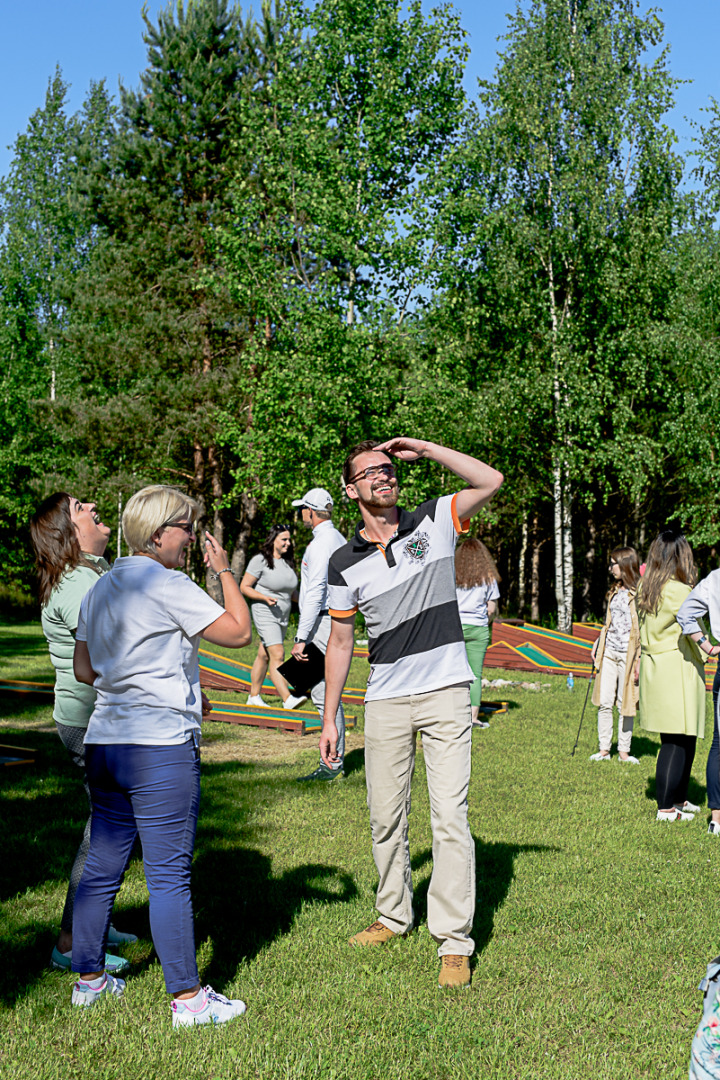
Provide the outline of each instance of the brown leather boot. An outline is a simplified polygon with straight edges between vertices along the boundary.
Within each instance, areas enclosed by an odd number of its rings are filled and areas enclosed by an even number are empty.
[[[352,936],[349,940],[349,944],[355,946],[382,945],[396,938],[403,938],[407,936],[406,934],[398,935],[379,921],[375,921],[372,925]]]
[[[446,954],[441,957],[441,968],[439,978],[439,986],[443,988],[453,988],[457,989],[468,988],[471,980],[470,963],[470,958],[464,955]]]

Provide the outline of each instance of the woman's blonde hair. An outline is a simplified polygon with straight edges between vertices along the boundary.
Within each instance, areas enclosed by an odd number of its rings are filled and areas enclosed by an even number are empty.
[[[494,561],[485,545],[478,538],[468,538],[458,546],[455,556],[455,564],[456,586],[466,589],[501,581],[500,576]]]
[[[697,573],[691,548],[683,534],[669,528],[660,533],[651,544],[648,552],[645,572],[638,592],[637,609],[642,614],[657,614],[663,588],[672,577],[693,587],[697,580]]]
[[[195,522],[199,513],[199,506],[196,501],[178,489],[162,485],[153,485],[142,489],[131,497],[125,507],[122,518],[122,529],[125,540],[131,553],[143,552],[155,554],[155,544],[151,538],[162,527],[182,521]]]

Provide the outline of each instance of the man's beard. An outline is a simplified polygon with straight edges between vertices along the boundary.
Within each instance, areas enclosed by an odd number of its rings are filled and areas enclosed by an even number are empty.
[[[381,494],[372,490],[370,496],[363,500],[364,504],[369,507],[380,508],[387,508],[394,507],[397,503],[399,496],[399,490],[396,485],[388,491]]]

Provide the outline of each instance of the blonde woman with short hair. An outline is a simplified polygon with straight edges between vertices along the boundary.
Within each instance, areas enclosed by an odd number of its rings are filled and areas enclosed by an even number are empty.
[[[123,516],[123,532],[131,554],[118,560],[83,600],[77,629],[74,668],[77,680],[94,686],[98,694],[85,739],[86,762],[93,806],[93,824],[90,848],[75,899],[72,968],[79,975],[72,996],[73,1005],[91,1007],[103,994],[121,996],[125,983],[105,973],[102,963],[109,913],[136,835],[140,836],[149,895],[151,931],[172,1003],[173,1027],[224,1022],[244,1012],[246,1006],[200,986],[195,953],[190,875],[200,795],[199,742],[201,715],[210,708],[200,691],[198,659],[199,639],[237,649],[251,641],[250,613],[230,570],[226,553],[210,533],[205,533],[205,562],[222,583],[224,609],[178,569],[195,537],[198,503],[179,490],[158,485],[143,489],[128,501]]]

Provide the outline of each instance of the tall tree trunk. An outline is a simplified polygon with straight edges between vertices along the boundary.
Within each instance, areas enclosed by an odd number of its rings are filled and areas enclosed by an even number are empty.
[[[231,568],[233,575],[239,583],[247,563],[247,550],[253,523],[258,511],[258,500],[245,492],[241,497],[240,504],[240,513],[237,532],[234,538],[234,547],[231,562]]]
[[[206,457],[213,502],[212,509],[212,533],[216,541],[221,547],[225,547],[225,532],[221,506],[222,506],[223,490],[221,471],[221,465],[217,455],[216,447],[211,445],[207,448]],[[218,581],[212,571],[208,568],[206,572],[206,588],[209,595],[219,603],[223,603],[222,583]]]
[[[532,623],[539,624],[540,616],[540,551],[542,543],[539,537],[539,521],[538,514],[534,513],[532,517],[531,546],[530,604],[530,619]]]
[[[581,621],[588,621],[592,604],[592,590],[596,557],[596,550],[597,530],[593,517],[588,520],[588,543],[585,555],[582,594],[582,600]]]
[[[527,517],[524,517],[522,525],[522,535],[521,546],[518,565],[518,608],[520,616],[524,616],[525,610],[526,585],[525,580],[529,530]]]

